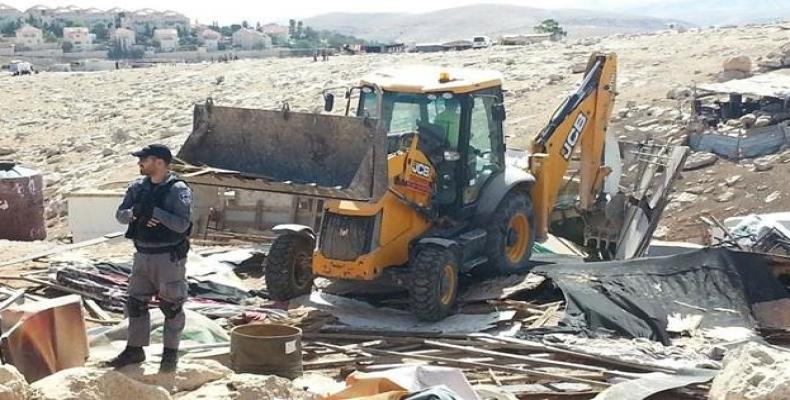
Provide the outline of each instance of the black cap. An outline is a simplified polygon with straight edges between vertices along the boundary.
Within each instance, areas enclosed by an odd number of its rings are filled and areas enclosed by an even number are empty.
[[[162,144],[152,144],[145,147],[138,151],[131,153],[131,155],[141,158],[152,156],[163,160],[169,164],[172,160],[172,153],[168,147]]]

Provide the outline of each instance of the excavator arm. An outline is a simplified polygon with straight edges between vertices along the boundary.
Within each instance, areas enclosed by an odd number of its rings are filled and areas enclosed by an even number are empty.
[[[580,152],[579,191],[579,202],[577,206],[580,210],[588,210],[593,207],[602,188],[604,179],[611,171],[603,162],[603,155],[606,133],[616,92],[616,54],[597,54],[591,56],[581,86],[569,96],[555,112],[547,125],[533,141],[530,162],[530,170],[536,179],[531,191],[534,209],[536,236],[540,240],[547,236],[550,216],[562,188],[565,183],[564,179],[575,153]]]

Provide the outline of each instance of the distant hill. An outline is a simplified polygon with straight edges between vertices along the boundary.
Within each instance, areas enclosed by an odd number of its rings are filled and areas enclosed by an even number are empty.
[[[454,8],[419,14],[399,13],[329,13],[306,19],[305,24],[315,28],[331,30],[370,40],[416,42],[441,42],[460,39],[467,39],[477,35],[485,35],[495,37],[506,34],[532,33],[534,27],[544,20],[551,18],[559,21],[571,38],[618,33],[630,33],[654,31],[664,29],[671,23],[690,25],[676,20],[617,13],[577,9],[545,9],[508,5],[482,4]]]
[[[631,8],[624,8],[619,11],[626,12],[637,12],[643,15],[649,15],[662,18],[679,18],[701,26],[715,25],[740,24],[759,22],[770,22],[778,20],[790,20],[790,1],[786,0],[680,0],[669,2],[654,2]]]

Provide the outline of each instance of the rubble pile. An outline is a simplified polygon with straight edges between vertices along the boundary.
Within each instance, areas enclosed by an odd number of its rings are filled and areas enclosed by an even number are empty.
[[[711,387],[710,400],[765,400],[790,398],[790,351],[756,343],[748,343],[728,353],[723,362],[723,370],[714,380]]]

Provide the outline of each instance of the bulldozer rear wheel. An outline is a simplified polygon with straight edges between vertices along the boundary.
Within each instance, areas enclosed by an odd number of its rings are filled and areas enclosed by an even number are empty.
[[[417,251],[410,263],[412,271],[412,284],[410,288],[410,301],[413,312],[418,319],[425,321],[438,321],[450,314],[455,303],[458,289],[458,265],[455,255],[451,249],[435,246],[427,246]]]
[[[508,274],[522,272],[529,269],[530,265],[529,261],[535,240],[534,219],[531,201],[527,193],[520,191],[513,191],[506,196],[499,205],[491,218],[487,245],[489,262],[483,268],[487,274]]]
[[[268,293],[273,300],[282,301],[287,300],[310,293],[313,284],[312,261],[312,246],[309,239],[296,235],[285,235],[277,238],[272,245],[265,261],[264,277]]]

